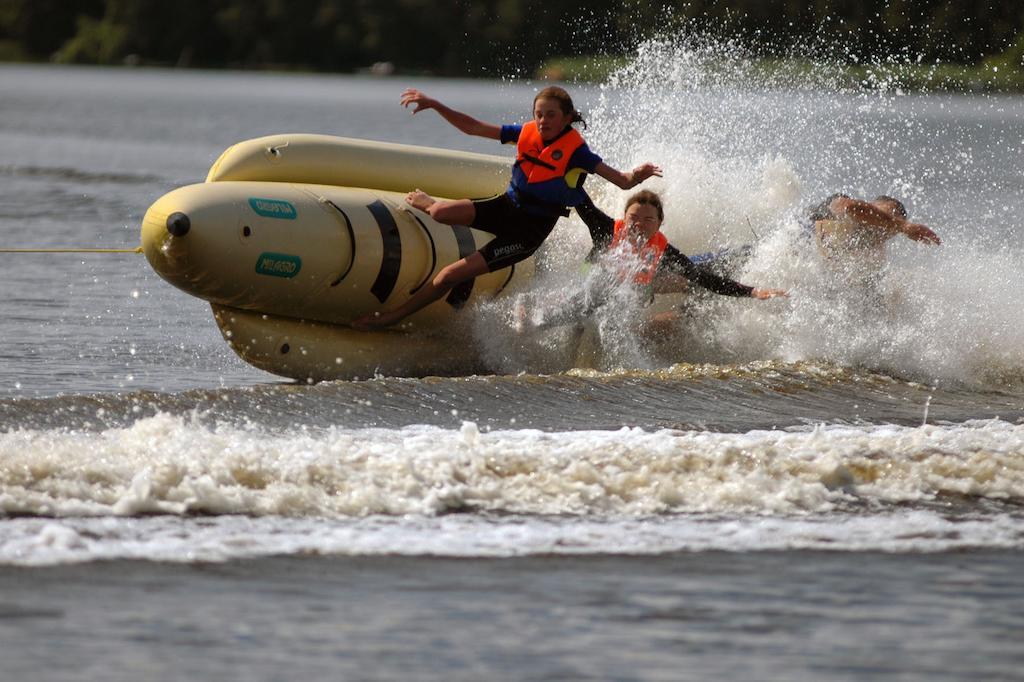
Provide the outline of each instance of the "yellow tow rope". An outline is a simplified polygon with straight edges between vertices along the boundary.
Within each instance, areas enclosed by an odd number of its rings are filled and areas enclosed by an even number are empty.
[[[143,253],[143,247],[140,246],[133,249],[115,249],[93,248],[0,248],[0,253]]]

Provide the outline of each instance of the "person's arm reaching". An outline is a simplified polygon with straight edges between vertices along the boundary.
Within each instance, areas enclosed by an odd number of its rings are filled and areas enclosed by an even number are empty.
[[[416,114],[423,110],[432,109],[438,112],[445,120],[464,133],[491,139],[500,140],[501,126],[480,121],[468,115],[451,108],[415,89],[411,88],[403,91],[400,102],[403,107],[415,106],[412,113]]]
[[[925,225],[918,223],[912,223],[905,221],[901,227],[900,230],[904,235],[913,240],[923,242],[927,244],[940,245],[941,240],[937,234]]]
[[[609,216],[595,206],[588,195],[584,202],[574,207],[580,217],[589,229],[593,246],[586,259],[588,263],[610,247],[613,237],[615,220]]]
[[[838,217],[849,217],[861,225],[880,229],[888,233],[901,233],[913,240],[936,245],[941,244],[940,238],[928,227],[919,223],[912,223],[902,218],[892,215],[870,203],[848,197],[842,196],[833,200],[830,205],[832,212]]]
[[[611,182],[622,189],[631,189],[652,176],[662,177],[662,169],[654,164],[648,162],[638,166],[628,173],[624,173],[613,168],[602,162],[597,164],[594,172],[601,177]]]
[[[788,296],[785,291],[778,289],[762,289],[748,286],[726,277],[721,276],[708,269],[697,266],[684,254],[672,245],[668,245],[662,258],[659,275],[664,267],[666,273],[680,273],[688,280],[717,294],[738,297],[751,297],[763,300],[779,296]]]

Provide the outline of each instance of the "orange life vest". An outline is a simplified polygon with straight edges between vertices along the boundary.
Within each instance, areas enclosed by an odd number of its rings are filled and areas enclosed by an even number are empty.
[[[568,164],[574,152],[586,142],[579,133],[572,127],[547,146],[543,141],[535,121],[524,123],[517,143],[517,164],[526,177],[529,184],[536,184],[563,177],[570,188],[576,188],[579,184],[581,173],[569,174]],[[576,177],[566,177],[572,175]]]
[[[643,286],[647,286],[651,284],[657,271],[660,261],[664,254],[669,242],[663,233],[659,231],[652,236],[646,243],[637,250],[632,241],[628,239],[624,220],[617,220],[614,225],[611,247],[614,248],[625,242],[636,255],[640,262],[640,267],[633,277],[634,283]]]

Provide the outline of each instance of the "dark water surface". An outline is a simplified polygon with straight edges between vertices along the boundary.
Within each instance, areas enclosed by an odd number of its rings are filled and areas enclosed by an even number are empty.
[[[303,424],[309,427],[396,428],[418,424],[457,427],[466,419],[485,429],[520,428],[554,431],[577,429],[615,429],[627,426],[648,429],[691,429],[729,432],[819,424],[892,424],[953,423],[982,418],[1016,422],[1024,418],[1024,402],[1015,390],[939,388],[864,371],[854,372],[831,366],[760,363],[752,365],[680,366],[660,371],[503,376],[435,377],[424,379],[388,378],[359,382],[327,382],[313,387],[278,381],[250,387],[165,393],[141,391],[0,400],[0,422],[39,429],[120,427],[157,414],[193,415],[205,423],[259,423],[265,426],[290,427]]]
[[[32,569],[0,568],[0,638],[4,643],[4,674],[20,680],[351,679],[477,680],[483,677],[522,680],[831,680],[893,678],[912,680],[1020,680],[1024,618],[1011,596],[1024,592],[1024,563],[1019,552],[977,552],[932,556],[798,552],[673,554],[653,557],[543,557],[497,560],[296,557],[181,566],[144,562],[120,562]]]

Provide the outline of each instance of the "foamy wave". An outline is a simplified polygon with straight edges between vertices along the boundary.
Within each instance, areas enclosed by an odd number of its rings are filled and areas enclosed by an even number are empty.
[[[168,516],[129,518],[15,519],[0,525],[0,565],[36,566],[124,559],[169,562],[215,562],[280,555],[399,556],[432,556],[470,558],[496,558],[561,555],[655,555],[679,552],[744,552],[801,550],[911,553],[1024,548],[1024,519],[1007,515],[946,517],[935,511],[901,511],[852,517],[833,514],[780,517],[756,516],[679,515],[639,518],[617,517],[597,519],[546,517],[454,515],[321,519],[227,516],[209,520]]]
[[[705,513],[805,514],[947,500],[1024,501],[1024,427],[995,420],[950,426],[895,427],[821,427],[808,431],[758,431],[742,434],[632,429],[554,433],[528,430],[481,432],[469,421],[459,430],[415,426],[393,431],[376,429],[269,432],[258,427],[204,426],[186,418],[158,415],[125,428],[101,432],[21,431],[0,435],[0,509],[9,514],[61,517],[190,514],[349,518],[376,515],[434,515],[450,512],[588,516]]]

